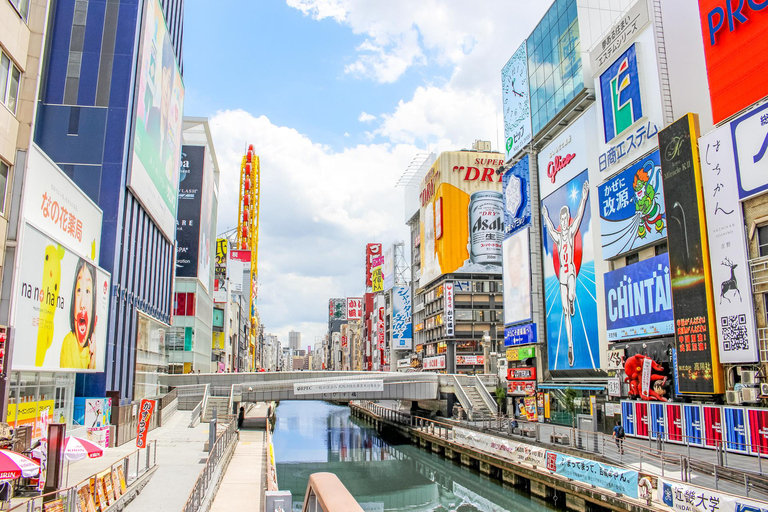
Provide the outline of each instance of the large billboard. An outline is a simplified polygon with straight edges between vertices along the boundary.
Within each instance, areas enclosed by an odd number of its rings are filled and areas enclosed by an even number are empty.
[[[512,235],[530,224],[531,216],[530,172],[529,155],[526,154],[523,158],[510,168],[502,177],[504,208],[504,230],[505,238]]]
[[[333,298],[329,300],[329,322],[332,321],[338,320],[342,321],[347,320],[347,309],[346,311],[347,303],[346,298]]]
[[[530,93],[528,83],[528,66],[527,43],[524,41],[501,70],[504,123],[506,146],[506,160],[513,156],[532,140]]]
[[[730,123],[732,133],[739,191],[739,198],[745,199],[768,191],[768,103],[736,119]]]
[[[666,214],[663,183],[658,149],[652,153],[642,158],[598,187],[602,251],[604,259],[610,259],[638,249],[666,238]]]
[[[697,147],[698,131],[698,121],[694,114],[687,114],[660,132],[659,139],[668,221],[668,242],[675,327],[679,392],[684,393],[722,393],[722,374],[717,347],[717,335],[714,323],[714,303],[711,270],[707,245],[707,235],[701,172]]]
[[[443,274],[456,273],[479,273],[500,274],[502,265],[503,213],[503,197],[501,191],[501,177],[496,174],[497,167],[504,163],[503,155],[497,153],[466,151],[442,152],[421,182],[420,201],[422,272],[419,285],[425,286]]]
[[[197,277],[199,260],[199,252],[202,247],[200,243],[200,230],[205,154],[205,147],[185,145],[182,149],[181,167],[178,200],[178,217],[176,221],[176,238],[177,244],[176,277]],[[200,276],[202,281],[207,281],[207,277]]]
[[[768,39],[764,36],[768,26],[768,17],[763,10],[767,4],[755,0],[734,2],[730,0],[699,0],[699,8],[704,49],[714,124],[740,111],[768,95],[768,87],[765,81],[757,78],[764,76],[768,58]]]
[[[129,187],[168,239],[174,240],[177,212],[177,198],[179,179],[179,167],[181,148],[184,87],[161,6],[158,0],[151,0],[145,3],[136,85],[134,127],[130,164]]]
[[[411,292],[409,287],[405,286],[394,286],[392,294],[392,348],[398,350],[410,350],[412,347],[413,329],[412,324],[412,315]]]
[[[372,280],[373,260],[378,257],[382,256],[382,244],[376,243],[370,243],[366,245],[366,287],[369,288],[372,286]]]
[[[524,229],[505,239],[503,243],[503,253],[504,257],[503,270],[503,278],[504,324],[508,325],[531,320],[531,271],[529,241],[529,227]]]
[[[363,298],[359,297],[347,297],[347,320],[358,320],[362,319],[363,311]]]
[[[544,279],[549,370],[567,370],[600,369],[600,360],[595,275],[592,220],[588,171],[584,170],[541,201],[542,208]]]
[[[604,274],[606,312],[608,341],[612,342],[656,336],[671,335],[674,331],[674,323],[670,282],[669,258],[667,254],[663,254]]]
[[[46,370],[88,372],[104,372],[110,279],[110,274],[29,224],[25,224],[17,272],[14,319],[15,338],[12,365],[15,370]]]
[[[393,288],[395,281],[395,256],[396,254],[395,245],[388,246],[383,255],[382,275],[383,279],[383,291],[387,291]]]
[[[758,361],[757,333],[755,323],[754,308],[742,206],[739,201],[731,127],[725,125],[702,137],[699,142],[699,155],[701,161],[711,269],[715,290],[719,290],[719,295],[715,301],[716,326],[718,334],[720,360],[725,363],[746,363]]]

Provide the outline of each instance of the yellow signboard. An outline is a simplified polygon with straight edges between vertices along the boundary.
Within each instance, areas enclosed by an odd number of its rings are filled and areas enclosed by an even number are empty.
[[[225,349],[225,336],[224,332],[213,332],[212,341],[212,349]]]
[[[54,404],[54,400],[45,400],[36,402],[23,402],[18,405],[18,410],[15,403],[8,404],[7,421],[8,424],[17,426],[28,425],[32,426],[32,434],[34,439],[38,439],[46,434],[45,430],[47,423],[53,421]]]
[[[383,291],[383,276],[382,267],[380,266],[372,269],[372,292],[374,293]]]

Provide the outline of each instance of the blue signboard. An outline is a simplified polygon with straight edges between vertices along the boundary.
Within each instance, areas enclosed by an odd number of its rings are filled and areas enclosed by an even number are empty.
[[[668,254],[663,254],[604,274],[606,319],[608,341],[619,341],[654,336],[674,334],[674,324]]]
[[[411,296],[410,288],[405,286],[394,286],[392,296],[393,303],[392,324],[392,346],[394,349],[409,350],[412,348],[413,329],[412,325]]]
[[[604,126],[605,141],[609,142],[620,135],[643,117],[638,67],[635,44],[633,44],[609,67],[600,76],[600,86]]]
[[[689,444],[693,445],[702,446],[704,441],[701,407],[698,405],[683,404],[684,430],[684,434]]]
[[[529,157],[527,153],[521,160],[514,165],[503,175],[502,182],[504,205],[504,235],[505,239],[530,224],[531,213],[530,198],[530,180]]]
[[[742,408],[728,407],[723,407],[723,415],[726,445],[727,450],[739,453],[748,453],[748,443],[747,416],[746,409]]]
[[[661,438],[664,439],[666,429],[665,422],[664,403],[649,402],[649,436],[653,439]]]
[[[636,434],[635,429],[635,415],[634,402],[630,401],[621,401],[622,419],[622,425],[625,431],[625,435],[633,436]]]
[[[601,242],[604,259],[610,259],[666,238],[667,232],[663,183],[658,149],[649,155],[639,160],[629,167],[598,187],[600,210]]]
[[[596,461],[547,452],[547,469],[552,470],[550,458],[556,454],[555,469],[556,473],[570,479],[582,482],[625,495],[632,498],[638,498],[638,473],[634,470],[623,469],[600,463]]]
[[[541,201],[544,275],[548,360],[550,370],[595,370],[601,368],[597,314],[594,254],[592,240],[595,233],[592,223],[588,177],[589,171],[585,170]]]
[[[505,330],[504,342],[505,346],[514,346],[519,345],[532,344],[537,342],[536,335],[536,323],[529,323],[520,325],[506,327]]]

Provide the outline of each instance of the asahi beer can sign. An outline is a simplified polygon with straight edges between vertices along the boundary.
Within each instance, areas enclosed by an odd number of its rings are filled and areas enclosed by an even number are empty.
[[[470,194],[469,213],[469,245],[470,259],[472,263],[502,265],[503,216],[503,198],[502,193],[494,191],[479,191]]]

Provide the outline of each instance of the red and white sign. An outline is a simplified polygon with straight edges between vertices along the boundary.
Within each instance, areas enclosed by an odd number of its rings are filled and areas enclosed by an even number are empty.
[[[362,298],[354,297],[347,297],[347,320],[358,320],[362,318]]]
[[[444,323],[446,331],[446,336],[453,337],[454,335],[454,282],[446,282],[444,285]]]
[[[535,392],[536,386],[535,381],[524,381],[508,381],[508,391],[510,394],[523,395],[529,395]]]
[[[341,339],[341,346],[343,347],[347,347],[348,341],[348,337],[346,336],[342,336]]]
[[[768,83],[765,79],[765,70],[768,65],[768,38],[764,37],[768,29],[768,4],[761,0],[736,1],[730,0],[699,0],[700,19],[714,124],[718,123],[768,95]]]
[[[432,369],[446,369],[446,359],[445,355],[439,355],[437,356],[424,358],[422,362],[423,369],[427,370]]]
[[[251,263],[251,251],[243,250],[229,250],[229,259],[232,260],[239,261],[245,263]]]
[[[484,355],[456,355],[456,365],[484,365]]]
[[[521,368],[509,368],[507,372],[507,379],[511,381],[512,380],[536,380],[536,367],[523,367]]]
[[[382,255],[382,244],[373,243],[369,243],[366,247],[366,287],[372,287],[371,275],[372,276],[373,263],[373,259]]]
[[[438,197],[435,201],[434,205],[435,231],[435,239],[438,240],[442,238],[443,234],[443,197]]]
[[[143,399],[140,405],[139,415],[137,427],[137,433],[136,446],[139,448],[146,448],[146,440],[149,429],[150,420],[156,405],[155,400]]]
[[[378,307],[378,323],[377,327],[378,341],[378,348],[383,350],[385,347],[385,307]]]
[[[568,182],[573,178],[588,168],[586,137],[587,130],[594,132],[595,122],[594,113],[590,116],[583,115],[574,121],[559,135],[550,143],[540,151],[538,156],[540,196],[543,199]]]

